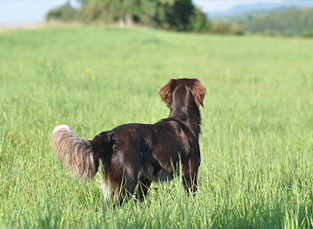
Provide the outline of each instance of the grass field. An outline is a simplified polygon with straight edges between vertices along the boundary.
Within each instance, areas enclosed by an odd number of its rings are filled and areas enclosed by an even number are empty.
[[[228,37],[164,32],[145,29],[126,29],[99,27],[78,27],[74,28],[54,28],[31,31],[16,31],[0,34],[0,228],[89,228],[123,228],[127,227],[146,228],[214,228],[218,227],[299,228],[313,227],[313,40],[257,37]],[[153,184],[145,202],[139,203],[133,200],[115,211],[104,211],[102,195],[96,181],[88,184],[75,180],[69,172],[65,171],[53,153],[50,143],[50,133],[56,125],[67,123],[78,136],[89,139],[101,131],[110,129],[120,124],[132,122],[153,123],[168,116],[169,112],[156,93],[169,79],[179,77],[197,77],[205,85],[207,92],[202,117],[202,133],[200,140],[202,159],[198,180],[198,191],[196,197],[187,197],[178,178],[171,183]]]

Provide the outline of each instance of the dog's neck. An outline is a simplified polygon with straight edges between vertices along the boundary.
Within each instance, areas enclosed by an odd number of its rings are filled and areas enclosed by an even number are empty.
[[[182,97],[174,94],[173,97],[172,105],[171,105],[169,118],[177,118],[184,122],[194,133],[197,139],[200,133],[200,129],[201,119],[199,108],[196,104],[191,94],[192,93],[188,94],[186,95],[188,96]]]

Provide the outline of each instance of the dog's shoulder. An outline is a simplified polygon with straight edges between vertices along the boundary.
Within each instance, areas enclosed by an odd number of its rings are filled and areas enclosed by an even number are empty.
[[[177,134],[181,134],[182,132],[188,135],[193,135],[193,132],[186,122],[183,121],[178,118],[172,117],[164,119],[163,119],[156,123],[155,126],[160,128],[165,129],[172,131],[175,131]]]

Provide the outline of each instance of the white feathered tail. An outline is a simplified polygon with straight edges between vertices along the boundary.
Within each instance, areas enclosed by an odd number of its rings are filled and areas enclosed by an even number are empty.
[[[99,158],[96,156],[92,146],[89,140],[82,139],[76,136],[67,125],[60,125],[55,128],[52,133],[52,145],[55,153],[58,158],[65,168],[71,169],[74,173],[74,175],[85,181],[92,180],[97,172],[99,163]]]

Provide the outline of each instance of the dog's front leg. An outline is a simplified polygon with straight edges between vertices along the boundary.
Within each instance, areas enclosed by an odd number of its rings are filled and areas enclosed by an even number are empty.
[[[138,195],[137,193],[138,197],[137,198],[141,201],[143,201],[149,189],[149,187],[151,184],[151,180],[147,179],[142,173],[139,178],[138,187]]]
[[[187,175],[182,177],[183,181],[183,184],[185,189],[188,194],[192,193],[192,195],[193,193],[194,195],[197,190],[197,175],[195,172],[192,176],[190,173]]]
[[[197,175],[199,166],[199,162],[198,158],[194,157],[191,157],[190,159],[183,164],[182,174],[183,184],[185,189],[188,194],[190,193],[195,194],[195,193],[197,190]]]

